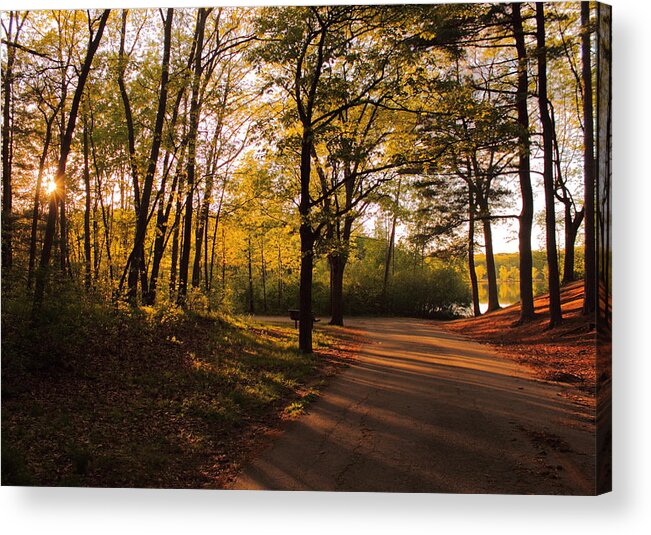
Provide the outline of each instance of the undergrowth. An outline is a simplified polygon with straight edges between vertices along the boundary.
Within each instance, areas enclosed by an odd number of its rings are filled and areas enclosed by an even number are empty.
[[[4,296],[2,306],[2,483],[8,485],[118,486],[157,487],[220,487],[224,467],[242,458],[246,441],[271,419],[299,414],[316,395],[313,385],[324,363],[317,349],[335,345],[335,340],[322,333],[315,333],[316,354],[303,356],[296,349],[296,331],[290,328],[262,326],[224,313],[187,311],[171,305],[135,308],[116,306],[69,286],[61,286],[55,295],[49,295],[36,322],[31,319],[31,304],[28,296]]]

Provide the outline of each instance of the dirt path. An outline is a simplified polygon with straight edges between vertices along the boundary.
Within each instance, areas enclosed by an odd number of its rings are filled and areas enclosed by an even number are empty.
[[[594,439],[591,409],[564,386],[536,381],[527,368],[499,358],[488,348],[442,331],[432,322],[407,319],[359,319],[350,321],[348,326],[362,332],[367,339],[356,361],[337,377],[303,417],[292,423],[277,441],[242,471],[233,488],[249,489],[415,492],[593,494]]]

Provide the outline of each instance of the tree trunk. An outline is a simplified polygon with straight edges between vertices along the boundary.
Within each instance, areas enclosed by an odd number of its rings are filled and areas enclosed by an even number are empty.
[[[247,249],[248,259],[248,313],[252,315],[255,313],[254,300],[253,274],[252,263],[252,253],[251,238],[249,234],[248,239],[248,245]]]
[[[283,285],[283,277],[282,272],[283,268],[282,261],[281,248],[279,243],[278,248],[278,279],[277,283],[278,285],[277,306],[279,313],[281,310],[282,303]]]
[[[474,316],[477,317],[481,315],[479,299],[478,281],[475,266],[474,252],[475,240],[475,207],[474,196],[469,185],[468,191],[469,195],[469,205],[468,242],[468,259],[469,273],[471,284],[473,312]]]
[[[556,242],[555,191],[553,164],[553,127],[549,111],[549,106],[547,92],[547,56],[545,38],[544,4],[536,3],[536,31],[538,62],[538,91],[539,107],[543,133],[544,168],[543,172],[545,196],[546,248],[548,269],[550,329],[562,322],[557,244]]]
[[[39,167],[35,191],[30,235],[30,242],[27,285],[28,289],[32,287],[36,257],[38,224],[40,201],[40,196],[45,165],[52,136],[52,126],[57,113],[53,113],[51,117],[46,120],[46,129],[44,143],[39,162]]]
[[[167,106],[172,25],[174,10],[169,8],[166,15],[164,29],[163,55],[161,69],[160,87],[157,111],[148,165],[137,209],[137,219],[128,282],[128,299],[130,303],[135,304],[137,300],[137,281],[140,276],[143,296],[143,301],[147,301],[149,296],[147,277],[144,254],[144,244],[148,225],[150,217],[149,210],[153,185],[162,139],[162,134]],[[122,82],[121,90],[126,94]],[[129,130],[133,132],[133,126]],[[137,186],[137,180],[133,185]]]
[[[195,253],[192,274],[192,286],[196,288],[200,286],[201,272],[201,265],[202,249],[208,230],[208,222],[210,211],[210,203],[212,199],[213,175],[211,172],[207,177],[204,195],[201,208],[199,213],[195,237]]]
[[[331,301],[331,318],[330,325],[344,326],[344,307],[343,286],[345,269],[348,259],[348,254],[354,219],[348,211],[343,220],[343,228],[339,237],[340,244],[337,252],[330,255],[329,260],[331,280],[331,289],[330,293]],[[353,197],[349,197],[347,192],[347,203],[348,209]]]
[[[341,253],[337,253],[329,256],[329,260],[331,280],[331,319],[329,323],[331,325],[344,326],[344,310],[343,287],[344,273],[347,260],[346,255]]]
[[[200,8],[197,14],[195,37],[196,46],[191,93],[190,118],[188,137],[188,159],[186,171],[187,194],[184,227],[184,236],[179,267],[179,283],[177,303],[184,306],[186,297],[192,237],[193,199],[195,185],[196,163],[196,148],[201,105],[200,94],[200,84],[203,70],[202,61],[205,27],[210,9]]]
[[[12,163],[13,130],[11,126],[11,116],[13,81],[13,67],[15,59],[15,47],[8,46],[6,50],[7,60],[3,78],[2,135],[2,245],[1,260],[2,268],[6,270],[11,269],[13,260],[13,246],[12,241],[13,237],[12,204],[12,181],[11,177]],[[9,25],[7,35],[8,40],[13,38],[13,23],[18,21],[16,12],[12,11],[9,14]]]
[[[382,294],[382,301],[385,312],[389,311],[388,295],[387,294],[390,269],[392,260],[394,256],[395,242],[395,234],[398,216],[398,211],[400,199],[401,180],[399,178],[397,186],[396,194],[394,202],[394,212],[392,217],[391,228],[385,260],[383,281]]]
[[[565,206],[564,242],[565,246],[564,259],[564,266],[562,283],[565,284],[576,280],[575,273],[575,243],[579,228],[583,220],[585,210],[581,210],[573,219],[571,206],[567,204]]]
[[[93,58],[98,47],[111,10],[104,10],[99,22],[96,34],[90,36],[88,48],[83,65],[80,72],[67,123],[65,134],[61,141],[61,150],[55,177],[56,189],[50,194],[49,205],[49,211],[40,263],[37,275],[33,306],[33,318],[36,319],[40,311],[44,295],[57,219],[57,210],[59,202],[59,193],[65,185],[65,176],[67,160],[71,147],[79,106],[86,81],[90,72]]]
[[[596,255],[595,222],[595,196],[596,170],[594,144],[594,123],[591,51],[590,8],[589,2],[581,2],[582,49],[583,109],[584,135],[584,193],[585,231],[584,278],[584,299],[583,314],[592,314],[596,307]]]
[[[176,294],[177,282],[178,262],[180,234],[181,212],[181,208],[180,195],[177,197],[175,219],[174,232],[173,230],[172,243],[171,260],[169,286],[170,294],[172,295]]]
[[[163,206],[162,199],[160,202],[157,213],[156,226],[156,234],[154,242],[154,250],[148,290],[148,295],[146,301],[148,305],[152,305],[156,302],[158,281],[161,264],[167,240],[168,221],[174,201],[174,199],[177,195],[177,186],[181,181],[179,176],[180,172],[177,168],[172,184],[167,204]],[[161,199],[165,193],[164,183],[161,188]]]
[[[227,265],[226,260],[226,236],[225,229],[222,225],[222,249],[221,276],[222,296],[225,296],[226,290],[226,269]]]
[[[485,251],[487,270],[488,292],[488,305],[487,312],[491,312],[500,309],[497,281],[497,276],[494,256],[492,232],[492,225],[489,217],[483,217],[483,226],[485,246]]]
[[[260,240],[261,264],[261,277],[263,296],[263,310],[266,314],[268,310],[267,296],[266,281],[266,265],[264,253],[264,235]]]
[[[96,199],[99,203],[102,215],[102,219],[104,231],[104,236],[109,275],[109,280],[112,286],[114,278],[113,266],[111,248],[112,210],[111,213],[111,220],[109,221],[106,208],[104,204],[100,172],[98,164],[93,136],[94,126],[94,121],[91,107],[90,114],[90,125],[89,138],[96,180]]]
[[[310,186],[311,166],[311,157],[313,145],[313,133],[310,126],[304,125],[302,141],[300,172],[301,194],[299,206],[299,213],[301,222],[299,231],[301,243],[301,257],[299,287],[299,351],[306,354],[312,353],[313,349],[312,342],[313,318],[312,303],[313,268],[315,236],[310,224],[309,219],[311,208]]]
[[[84,232],[84,256],[85,268],[84,279],[86,288],[90,289],[92,281],[91,234],[91,192],[90,179],[89,154],[88,127],[84,118],[83,137],[83,175],[85,190]]]
[[[531,241],[534,211],[534,203],[530,172],[530,147],[528,102],[528,78],[526,45],[521,14],[521,3],[513,3],[512,9],[513,30],[518,59],[518,74],[516,99],[517,117],[519,126],[518,141],[519,158],[518,163],[518,171],[522,202],[522,207],[519,219],[519,243],[520,301],[521,307],[519,323],[523,323],[529,321],[535,317],[533,291],[533,261]]]

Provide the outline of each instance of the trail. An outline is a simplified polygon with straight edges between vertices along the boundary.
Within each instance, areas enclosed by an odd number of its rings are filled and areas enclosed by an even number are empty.
[[[232,488],[291,490],[549,494],[594,494],[594,427],[592,410],[571,395],[569,387],[535,380],[527,368],[501,358],[489,348],[442,331],[432,322],[410,319],[358,319],[347,322],[348,327],[362,333],[366,341],[351,366],[335,378],[307,414],[291,424],[279,439],[243,470]]]

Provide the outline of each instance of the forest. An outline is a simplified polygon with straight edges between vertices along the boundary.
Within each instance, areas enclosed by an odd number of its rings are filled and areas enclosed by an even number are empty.
[[[118,354],[143,348],[155,353],[159,336],[173,345],[183,329],[199,329],[206,320],[222,325],[220,347],[237,338],[236,348],[265,346],[274,336],[249,325],[250,317],[298,314],[298,337],[291,329],[282,335],[282,352],[312,367],[312,352],[337,344],[314,329],[314,317],[332,326],[344,326],[350,316],[397,316],[441,319],[488,314],[519,301],[518,325],[535,319],[534,296],[548,292],[547,329],[562,325],[561,287],[584,280],[584,314],[594,313],[597,300],[595,238],[600,222],[596,196],[598,107],[596,25],[599,6],[591,3],[517,3],[381,6],[239,7],[50,11],[6,11],[2,13],[2,305],[3,399],[20,398],[25,378],[75,369],[86,352]]]

